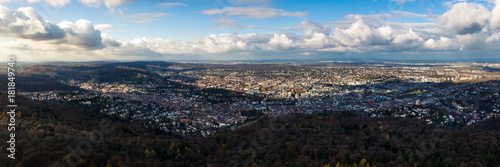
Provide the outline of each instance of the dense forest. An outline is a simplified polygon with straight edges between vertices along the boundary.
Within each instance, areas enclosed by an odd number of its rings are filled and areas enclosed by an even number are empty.
[[[93,63],[95,64],[81,65],[77,64],[55,65],[40,65],[24,66],[23,68],[24,72],[21,73],[35,74],[33,76],[42,76],[46,79],[55,80],[55,81],[64,80],[69,80],[71,79],[84,81],[103,82],[113,82],[136,81],[141,81],[141,82],[153,80],[158,77],[157,75],[149,72],[143,67],[139,65],[141,65],[141,63],[132,64],[128,64],[128,66],[125,66],[119,63]],[[137,68],[135,66],[138,66],[142,68]],[[19,74],[22,72],[18,72]]]
[[[52,103],[34,102],[19,97],[17,110],[21,112],[16,115],[16,160],[12,160],[7,157],[6,142],[0,142],[0,166],[173,166],[381,166],[499,166],[500,148],[498,144],[500,121],[496,119],[478,123],[473,126],[451,128],[425,124],[419,120],[410,118],[400,119],[391,118],[371,119],[362,119],[348,113],[331,112],[308,115],[299,115],[295,114],[272,118],[263,117],[250,121],[235,128],[206,138],[201,137],[189,137],[185,138],[147,129],[134,123],[115,121],[99,114],[83,106]],[[2,105],[0,140],[9,140],[7,128],[7,108]],[[6,103],[7,94],[0,94],[1,105]]]
[[[81,90],[77,87],[69,86],[65,84],[60,83],[53,80],[47,79],[47,77],[42,75],[32,74],[21,74],[23,75],[18,75],[15,81],[17,85],[16,86],[16,90],[19,91],[31,92],[52,91],[70,91]],[[5,78],[4,82],[0,82],[0,90],[7,90],[8,76],[4,73],[0,73],[0,78]]]

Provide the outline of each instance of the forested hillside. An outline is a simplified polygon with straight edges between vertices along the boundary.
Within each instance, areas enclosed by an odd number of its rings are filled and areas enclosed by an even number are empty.
[[[16,160],[7,159],[6,142],[0,142],[0,166],[171,166],[326,166],[488,166],[499,166],[500,148],[498,144],[499,132],[498,119],[479,123],[474,126],[450,129],[446,127],[430,126],[416,119],[363,119],[344,113],[327,113],[308,115],[289,115],[276,118],[261,118],[236,127],[234,131],[229,130],[207,138],[199,137],[183,138],[146,129],[136,123],[113,121],[83,107],[85,106],[35,102],[19,98],[17,110],[22,112],[17,116],[16,139]],[[7,120],[6,109],[2,104],[1,127],[6,127]],[[1,128],[0,135],[1,140],[8,140],[7,128]],[[1,103],[6,104],[5,94],[0,94]]]

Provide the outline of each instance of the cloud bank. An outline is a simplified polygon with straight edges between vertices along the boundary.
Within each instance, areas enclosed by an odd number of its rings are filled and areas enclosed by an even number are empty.
[[[42,19],[32,8],[28,7],[12,10],[0,5],[0,36],[9,39],[0,42],[1,54],[15,54],[31,56],[33,60],[44,60],[48,61],[54,58],[61,60],[143,60],[157,59],[161,60],[204,59],[246,59],[267,57],[271,58],[293,54],[297,57],[311,57],[317,54],[340,53],[357,53],[361,54],[374,53],[408,53],[455,52],[481,50],[487,50],[498,51],[500,42],[500,0],[496,0],[491,10],[480,4],[472,3],[455,3],[442,15],[417,14],[403,11],[391,11],[385,14],[367,15],[346,15],[345,20],[323,23],[305,20],[294,26],[280,28],[281,32],[266,34],[253,33],[211,34],[196,39],[180,40],[174,40],[159,38],[138,38],[131,40],[117,40],[101,32],[114,26],[109,24],[94,25],[88,20],[64,21],[56,24]],[[245,7],[228,7],[220,9],[213,9],[201,11],[204,15],[221,15],[225,17],[214,20],[221,28],[257,28],[249,25],[241,25],[230,17],[238,17],[254,19],[261,19],[277,17],[298,17],[307,16],[309,12],[293,12],[272,8],[249,6]],[[111,7],[130,2],[130,0],[81,0],[82,3],[92,6],[105,5]],[[416,18],[423,18],[424,22],[408,23],[395,22],[393,18]],[[166,16],[162,13],[148,13],[153,18]],[[129,17],[135,19],[142,18],[142,14]],[[182,4],[165,4],[172,5],[182,6]],[[249,3],[244,0],[237,3]]]

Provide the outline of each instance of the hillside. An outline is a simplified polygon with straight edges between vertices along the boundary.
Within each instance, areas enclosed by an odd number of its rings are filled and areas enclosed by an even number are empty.
[[[113,166],[234,166],[295,166],[352,165],[401,166],[498,166],[500,150],[498,144],[500,133],[497,128],[498,120],[479,123],[473,127],[451,129],[427,125],[415,119],[360,119],[344,113],[326,113],[319,115],[289,115],[276,118],[261,118],[233,131],[223,132],[207,138],[197,137],[182,138],[146,129],[137,124],[114,121],[87,109],[83,106],[35,102],[20,99],[18,111],[21,111],[17,134],[16,161],[7,160],[6,151],[0,151],[1,166],[52,166],[105,166],[109,164]],[[2,127],[6,127],[6,108],[1,105],[3,113],[1,117]],[[1,128],[0,138],[7,139],[7,128]],[[6,150],[6,145],[4,141],[0,145],[1,150]],[[0,98],[5,105],[5,94],[0,94]]]
[[[40,75],[34,74],[23,74],[17,76],[15,81],[17,85],[16,86],[17,91],[27,92],[31,92],[54,91],[71,91],[80,90],[79,88],[60,83],[53,80],[48,79],[47,76]],[[0,73],[0,78],[5,78],[5,82],[0,82],[0,90],[7,90],[7,82],[8,84],[7,77],[8,79],[7,74],[3,73]]]
[[[147,81],[159,76],[150,73],[141,66],[141,63],[130,64],[108,63],[90,63],[85,65],[79,64],[48,65],[37,65],[27,66],[23,67],[25,71],[29,74],[34,74],[45,77],[48,79],[59,81],[60,80],[69,80],[71,79],[84,81],[105,82],[112,82],[135,81]],[[134,67],[136,66],[141,68]]]

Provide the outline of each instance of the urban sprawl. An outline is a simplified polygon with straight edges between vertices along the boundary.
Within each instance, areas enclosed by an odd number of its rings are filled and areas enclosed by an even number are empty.
[[[461,126],[500,116],[500,88],[498,64],[459,63],[433,64],[361,65],[341,65],[334,63],[324,63],[307,65],[279,65],[294,67],[285,69],[271,68],[258,69],[232,68],[223,66],[208,68],[185,67],[178,65],[165,67],[157,66],[149,66],[147,71],[160,75],[163,79],[175,84],[168,84],[152,81],[145,82],[127,81],[110,83],[106,82],[101,83],[93,81],[63,80],[59,82],[86,90],[66,92],[57,91],[43,92],[21,92],[21,94],[35,101],[53,101],[92,106],[100,113],[132,122],[141,122],[147,127],[182,135],[212,135],[222,128],[234,128],[248,120],[257,118],[259,114],[272,117],[292,113],[312,114],[318,112],[353,112],[364,118],[397,117],[409,117],[418,118],[427,123],[445,126]]]

